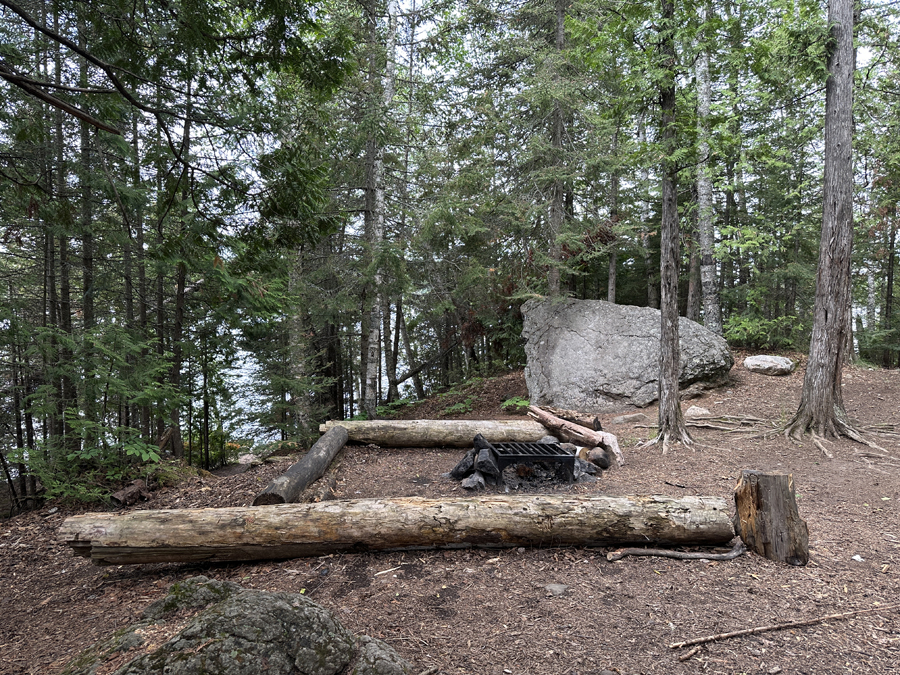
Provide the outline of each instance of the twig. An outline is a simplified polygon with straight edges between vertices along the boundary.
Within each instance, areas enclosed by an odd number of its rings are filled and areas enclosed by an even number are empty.
[[[836,620],[848,618],[868,613],[883,611],[888,611],[900,608],[900,604],[890,605],[818,617],[810,619],[794,621],[745,629],[698,638],[680,642],[669,645],[670,649],[678,649],[688,646],[704,644],[715,641],[748,635],[758,634],[780,630],[815,625],[830,620]]]
[[[433,675],[437,673],[438,671],[438,667],[436,666],[432,666],[422,671],[419,675]]]
[[[633,548],[620,549],[607,554],[607,561],[616,561],[628,556],[646,556],[665,557],[686,560],[730,560],[738,557],[747,551],[742,542],[739,539],[730,552],[718,554],[699,552],[684,552],[661,549]]]
[[[678,659],[679,661],[683,662],[688,660],[700,651],[701,647],[702,646],[698,645],[684,654],[679,656]]]
[[[811,436],[813,444],[821,450],[821,451],[827,458],[832,459],[834,458],[833,454],[825,447],[824,443],[824,439],[813,433]]]

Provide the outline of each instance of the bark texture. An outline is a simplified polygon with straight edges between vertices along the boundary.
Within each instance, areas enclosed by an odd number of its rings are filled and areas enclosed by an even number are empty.
[[[292,465],[285,473],[273,480],[261,494],[253,501],[253,506],[294,503],[307,487],[323,475],[337,454],[345,446],[349,435],[343,426],[335,426],[328,430],[299,461]]]
[[[175,561],[225,561],[292,558],[342,552],[436,548],[542,546],[599,546],[641,544],[674,545],[681,544],[710,545],[728,542],[734,535],[726,500],[718,497],[686,497],[678,499],[659,496],[610,497],[587,497],[552,495],[510,496],[496,495],[450,501],[419,498],[370,499],[238,508],[135,511],[125,514],[94,513],[68,517],[59,530],[59,541],[72,547],[76,555],[90,558],[97,564],[127,564]]]
[[[850,269],[853,231],[852,174],[852,115],[854,63],[853,32],[854,17],[853,0],[829,0],[829,20],[835,47],[828,60],[829,76],[826,85],[824,207],[818,266],[813,326],[809,356],[799,408],[786,427],[786,434],[796,438],[809,430],[814,437],[845,435],[861,440],[847,421],[841,394],[842,363],[850,328],[848,320],[851,283]]]
[[[807,523],[800,518],[796,501],[793,476],[789,474],[768,474],[756,471],[744,470],[734,494],[736,507],[735,530],[749,549],[769,559],[794,565],[806,565],[809,559]]]
[[[320,426],[320,432],[324,433],[334,426],[341,426],[347,429],[350,441],[365,444],[370,443],[385,447],[472,447],[474,437],[479,433],[492,442],[537,442],[547,434],[547,428],[531,420],[517,420],[484,421],[466,420],[385,420],[363,421],[329,421]]]

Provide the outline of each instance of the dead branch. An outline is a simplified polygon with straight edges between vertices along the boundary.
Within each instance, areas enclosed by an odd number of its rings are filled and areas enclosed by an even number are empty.
[[[616,561],[628,556],[645,556],[664,557],[685,560],[713,560],[717,561],[734,559],[745,553],[746,549],[740,539],[728,553],[714,554],[702,552],[684,552],[661,549],[633,548],[626,548],[607,553],[607,561]]]
[[[831,620],[840,620],[874,612],[894,610],[900,608],[900,604],[884,606],[835,614],[807,619],[745,629],[688,640],[669,645],[670,649],[678,649],[688,646],[698,645],[731,638],[758,634],[799,627],[804,627],[814,625]]]
[[[680,655],[678,658],[679,661],[684,662],[688,660],[699,652],[702,647],[698,645],[684,654]]]

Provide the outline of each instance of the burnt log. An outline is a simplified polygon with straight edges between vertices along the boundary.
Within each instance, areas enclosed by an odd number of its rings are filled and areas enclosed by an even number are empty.
[[[99,565],[168,562],[214,562],[293,558],[343,552],[464,548],[650,545],[714,545],[728,543],[734,535],[726,499],[716,497],[689,497],[637,496],[629,497],[558,495],[490,495],[448,501],[421,498],[365,499],[268,506],[171,510],[140,510],[122,514],[90,513],[66,518],[58,533],[59,541]]]
[[[807,523],[800,517],[796,501],[792,474],[770,474],[757,471],[744,470],[734,492],[736,511],[734,518],[735,530],[749,550],[769,559],[797,566],[806,565],[809,559]]]
[[[346,427],[351,442],[378,445],[384,447],[471,447],[476,434],[481,434],[492,442],[536,442],[546,435],[546,429],[540,424],[532,420],[523,419],[519,420],[380,420],[358,421],[329,421],[319,426],[322,433],[335,426]]]
[[[563,440],[569,442],[588,447],[602,446],[614,454],[620,467],[625,463],[624,456],[619,448],[616,436],[607,432],[593,430],[557,417],[536,406],[529,406],[529,415]]]
[[[348,439],[348,433],[342,426],[335,426],[325,433],[299,461],[295,463],[283,474],[272,481],[263,492],[259,494],[253,502],[254,506],[294,503],[307,487],[322,476],[337,454],[344,446]]]

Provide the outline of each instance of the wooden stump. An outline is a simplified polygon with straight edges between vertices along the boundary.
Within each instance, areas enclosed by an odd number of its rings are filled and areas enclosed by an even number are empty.
[[[348,440],[348,434],[345,428],[337,425],[326,432],[300,460],[294,464],[283,474],[272,481],[262,493],[257,496],[252,504],[256,506],[293,503],[309,485],[322,476],[334,458]]]
[[[736,511],[734,526],[737,533],[749,549],[769,559],[797,566],[806,565],[809,559],[807,523],[800,518],[795,496],[795,490],[792,474],[770,474],[745,469],[734,492]]]

